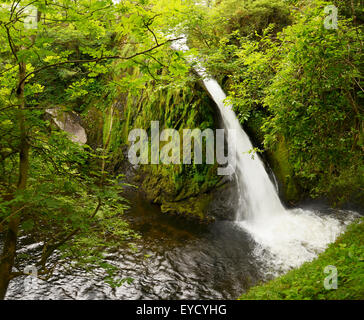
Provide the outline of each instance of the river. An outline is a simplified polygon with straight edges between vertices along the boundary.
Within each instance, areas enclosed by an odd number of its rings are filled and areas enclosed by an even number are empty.
[[[162,214],[158,206],[151,204],[137,193],[130,197],[131,207],[126,213],[126,218],[134,229],[141,234],[141,239],[136,241],[137,252],[124,245],[114,252],[108,254],[109,261],[118,267],[120,277],[133,279],[132,283],[124,283],[121,287],[112,288],[104,282],[105,273],[101,270],[95,270],[95,274],[90,274],[80,270],[56,270],[53,276],[47,281],[38,280],[37,286],[27,291],[24,285],[24,277],[18,278],[11,282],[6,299],[196,299],[235,299],[252,286],[261,281],[269,279],[281,272],[274,263],[274,259],[269,262],[269,256],[263,255],[260,247],[247,232],[232,221],[217,221],[208,225],[202,225],[179,218]],[[321,215],[333,216],[347,222],[353,213],[320,208]],[[36,245],[30,244],[26,250],[29,254],[36,249]]]

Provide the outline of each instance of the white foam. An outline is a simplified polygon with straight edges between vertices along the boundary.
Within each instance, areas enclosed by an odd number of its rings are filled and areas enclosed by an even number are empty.
[[[358,215],[350,212],[341,212],[342,218],[342,222],[336,217],[332,217],[328,215],[322,216],[317,212],[300,209],[294,209],[292,210],[286,210],[285,214],[278,216],[273,216],[264,223],[251,223],[248,221],[242,221],[236,222],[238,226],[242,228],[248,232],[256,242],[255,254],[256,258],[264,263],[267,273],[278,275],[298,267],[307,261],[312,261],[317,255],[325,250],[330,243],[334,242],[339,235],[345,230],[347,224],[351,222]]]

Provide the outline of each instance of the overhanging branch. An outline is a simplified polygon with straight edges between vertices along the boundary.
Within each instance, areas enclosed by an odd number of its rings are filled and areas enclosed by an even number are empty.
[[[156,49],[165,45],[168,43],[182,39],[183,38],[176,38],[174,39],[170,39],[156,45],[146,50],[139,52],[127,57],[123,57],[119,55],[111,56],[107,56],[93,59],[79,60],[73,60],[60,62],[45,66],[31,72],[24,77],[19,83],[17,90],[18,91],[23,83],[30,77],[42,71],[49,69],[58,67],[62,65],[71,64],[81,64],[97,62],[96,63],[106,60],[129,60],[141,55],[143,55],[155,50]]]

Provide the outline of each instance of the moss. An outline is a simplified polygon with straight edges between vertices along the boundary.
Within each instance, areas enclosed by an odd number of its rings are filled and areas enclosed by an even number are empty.
[[[280,195],[287,203],[295,203],[300,200],[300,189],[294,177],[294,171],[289,160],[289,155],[287,146],[283,137],[275,146],[275,149],[266,150],[267,160],[279,183],[280,187]],[[254,142],[259,148],[263,148],[264,134],[261,128],[267,116],[264,112],[259,110],[253,113],[245,125],[247,132]]]
[[[364,299],[364,219],[350,225],[345,233],[338,238],[336,242],[331,244],[326,251],[320,254],[314,261],[305,263],[299,268],[291,271],[285,275],[269,282],[252,288],[245,294],[239,298],[243,300],[279,300],[284,299],[289,300],[298,299],[296,300],[307,299],[313,300],[320,299],[331,300],[352,299]],[[338,273],[338,285],[337,289],[326,290],[324,286],[324,279],[330,274],[325,274],[324,270],[326,266],[336,266]]]
[[[176,189],[172,181],[168,175],[168,170],[160,166],[154,165],[149,166],[145,166],[140,169],[141,174],[142,178],[141,187],[142,191],[146,193],[147,199],[155,203],[161,204],[166,201],[171,201],[175,198],[176,194]]]
[[[85,128],[88,139],[88,144],[94,148],[98,147],[102,145],[103,135],[103,125],[104,127],[103,115],[101,111],[94,106],[90,107],[89,107],[87,111],[83,113],[82,120],[82,126]]]
[[[160,129],[173,128],[180,132],[182,138],[184,128],[192,129],[197,128],[203,130],[216,127],[215,107],[213,102],[197,80],[192,77],[182,85],[162,86],[153,82],[145,83],[144,89],[136,89],[132,92],[120,93],[117,99],[110,105],[105,105],[101,108],[108,110],[103,118],[97,107],[90,108],[85,116],[85,121],[88,127],[88,132],[95,147],[106,147],[109,153],[108,164],[109,170],[125,167],[116,163],[124,161],[122,152],[128,145],[128,134],[132,129],[139,128],[146,130],[150,137],[151,121],[159,121]],[[194,216],[200,219],[205,216],[207,194],[214,189],[221,179],[217,174],[217,165],[180,165],[141,165],[137,171],[134,184],[138,185],[151,202],[161,205],[163,211],[168,213],[177,212],[189,217]],[[133,69],[124,71],[131,77],[141,77],[137,67]],[[196,200],[199,203],[193,204]],[[104,102],[100,101],[100,105]]]
[[[287,147],[283,138],[277,143],[277,144],[275,149],[267,152],[273,172],[274,172],[278,180],[282,186],[282,195],[287,202],[297,202],[300,198],[300,193],[294,177],[293,169],[290,164],[289,159],[288,151]]]
[[[121,131],[125,144],[129,131],[135,128],[143,128],[149,133],[151,121],[159,121],[161,130],[168,128],[176,129],[183,137],[183,129],[187,128],[191,129],[198,128],[202,130],[216,127],[214,112],[214,104],[207,94],[198,83],[197,79],[191,79],[182,86],[157,87],[152,83],[148,83],[144,89],[139,92],[139,96],[135,100],[135,94],[129,94],[121,96],[122,104],[121,122],[122,126]],[[210,165],[184,165],[144,165],[140,166],[138,174],[140,178],[138,183],[149,200],[162,206],[162,211],[170,213],[179,213],[189,217],[194,216],[200,219],[205,215],[205,194],[215,187],[221,177],[217,176],[216,166]],[[195,200],[199,204],[192,204]],[[162,149],[163,142],[159,145]],[[201,200],[196,200],[201,197]]]
[[[179,215],[189,218],[196,219],[196,218],[206,222],[212,219],[207,215],[207,210],[208,206],[212,199],[212,196],[209,194],[201,194],[197,197],[191,197],[185,200],[178,202],[166,202],[161,205],[161,211],[164,213]]]
[[[179,215],[189,218],[193,218],[207,221],[211,219],[207,217],[207,208],[211,200],[211,196],[209,192],[215,187],[215,182],[208,184],[207,181],[201,186],[199,183],[188,177],[182,175],[180,179],[182,182],[180,186],[175,181],[171,175],[171,168],[168,166],[161,166],[153,165],[151,166],[146,166],[141,169],[138,178],[141,189],[145,194],[148,200],[154,203],[161,205],[162,212],[170,214]]]

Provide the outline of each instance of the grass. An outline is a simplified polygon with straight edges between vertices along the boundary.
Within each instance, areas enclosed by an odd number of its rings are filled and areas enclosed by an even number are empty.
[[[307,262],[297,269],[295,269],[280,277],[266,283],[253,287],[246,293],[241,296],[238,300],[353,300],[364,299],[364,218],[349,225],[345,233],[338,238],[336,242],[331,244],[326,251],[320,254],[317,259],[311,262]],[[324,285],[324,281],[331,273],[324,274],[325,267],[330,265],[336,267],[338,275],[337,289],[326,290]]]

